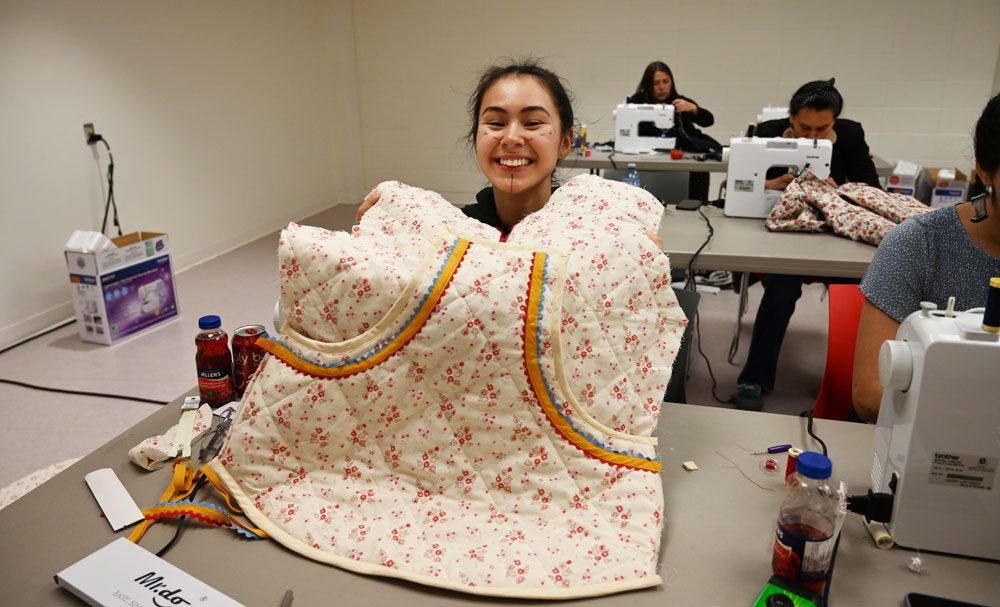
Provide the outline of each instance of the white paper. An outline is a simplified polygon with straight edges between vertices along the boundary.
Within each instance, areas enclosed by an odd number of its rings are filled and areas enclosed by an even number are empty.
[[[127,526],[144,519],[144,516],[135,502],[112,469],[105,468],[91,472],[85,476],[85,481],[96,499],[113,530],[117,531]]]

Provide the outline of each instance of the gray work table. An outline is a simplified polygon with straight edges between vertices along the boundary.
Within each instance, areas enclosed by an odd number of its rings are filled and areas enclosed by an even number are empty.
[[[666,523],[659,571],[665,582],[657,588],[569,602],[574,605],[635,606],[743,606],[751,604],[769,576],[774,527],[783,484],[783,474],[768,475],[758,466],[763,456],[750,456],[748,450],[786,442],[811,448],[802,418],[689,405],[665,404],[659,430]],[[142,507],[155,503],[169,481],[168,469],[147,473],[127,461],[127,449],[149,436],[160,433],[178,420],[180,398],[0,512],[0,605],[79,605],[76,599],[53,583],[52,574],[128,532],[112,533],[83,482],[84,473],[111,466]],[[422,606],[489,604],[512,602],[470,596],[388,579],[360,575],[306,559],[270,540],[254,542],[239,539],[230,531],[191,524],[166,559],[247,605],[277,607],[286,588],[295,591],[295,607],[323,605]],[[858,519],[851,517],[845,523],[832,583],[831,601],[835,606],[900,605],[904,592],[917,591],[991,605],[1000,595],[1000,563],[922,552],[926,572],[917,576],[906,569],[907,560],[916,553],[905,549],[877,550]],[[814,429],[829,445],[836,479],[848,481],[850,493],[862,493],[867,489],[873,427],[818,419]],[[146,534],[140,545],[154,551],[166,544],[174,529],[171,523],[158,523]],[[683,461],[694,460],[700,469],[689,473],[680,468]],[[761,488],[743,476],[740,470],[760,484]],[[199,497],[213,495],[207,487]]]
[[[626,154],[592,149],[589,159],[577,150],[573,150],[567,157],[559,161],[557,166],[566,169],[578,168],[583,169],[625,169],[629,163],[635,163],[638,170],[643,171],[658,171],[725,172],[727,168],[727,163],[713,160],[699,161],[692,158],[690,154],[685,158],[675,160],[671,158],[669,154],[660,153],[650,154]]]
[[[831,233],[771,232],[766,229],[763,219],[727,217],[718,207],[702,207],[714,229],[713,238],[698,256],[694,268],[701,269],[850,278],[861,278],[868,266],[877,248],[869,244],[854,241]],[[684,211],[668,205],[658,232],[674,268],[684,268],[708,235],[708,226],[698,211]]]
[[[642,154],[634,154],[612,153],[608,151],[592,149],[589,158],[575,150],[557,163],[560,168],[569,169],[625,169],[629,163],[635,163],[639,171],[678,171],[701,172],[726,172],[728,162],[718,161],[698,161],[688,153],[684,159],[674,160],[666,153]],[[894,165],[873,154],[872,159],[875,165],[876,172],[881,178],[892,174]]]

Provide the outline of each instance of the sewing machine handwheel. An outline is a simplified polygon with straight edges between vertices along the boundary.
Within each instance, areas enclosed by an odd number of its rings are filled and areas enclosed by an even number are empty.
[[[912,380],[913,370],[913,360],[912,353],[906,341],[888,340],[881,345],[878,364],[878,374],[881,385],[887,389],[902,391],[909,389]]]

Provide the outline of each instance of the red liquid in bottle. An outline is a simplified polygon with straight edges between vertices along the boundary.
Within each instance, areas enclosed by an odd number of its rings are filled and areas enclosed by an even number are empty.
[[[234,397],[232,370],[232,358],[229,347],[228,336],[221,328],[221,321],[218,316],[206,316],[199,319],[200,332],[195,338],[196,350],[195,360],[198,374],[199,391],[201,399],[213,408],[218,408],[232,401]]]
[[[818,453],[802,452],[795,461],[796,469],[786,480],[786,495],[779,509],[772,560],[772,569],[775,575],[819,593],[823,590],[828,574],[836,539],[834,535],[836,516],[836,506],[828,483],[833,466],[828,458]]]

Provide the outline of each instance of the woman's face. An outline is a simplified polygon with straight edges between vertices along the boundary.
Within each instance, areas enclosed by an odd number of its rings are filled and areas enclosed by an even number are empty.
[[[656,102],[665,102],[671,93],[673,84],[670,75],[662,71],[656,71],[654,74],[652,86],[652,93],[653,97]]]
[[[834,126],[835,120],[833,109],[820,110],[818,111],[812,108],[807,107],[803,107],[794,115],[789,117],[789,122],[796,137],[805,138],[826,138]]]
[[[479,111],[479,121],[475,144],[477,161],[482,172],[497,190],[514,194],[537,192],[547,199],[550,192],[551,176],[558,160],[566,156],[570,150],[571,132],[563,129],[557,109],[548,92],[535,78],[528,76],[509,76],[496,81],[484,94]]]

